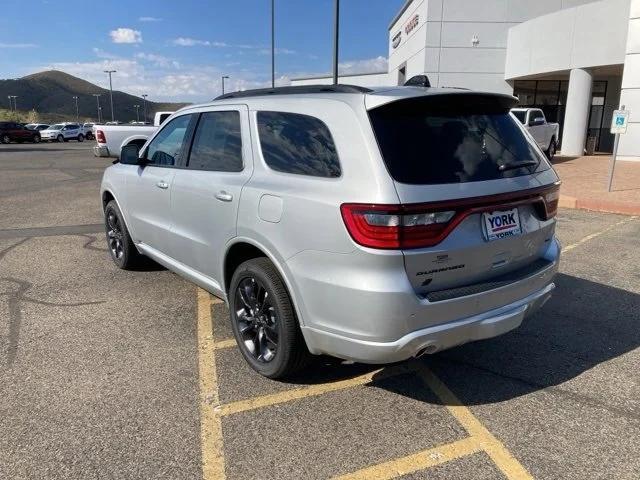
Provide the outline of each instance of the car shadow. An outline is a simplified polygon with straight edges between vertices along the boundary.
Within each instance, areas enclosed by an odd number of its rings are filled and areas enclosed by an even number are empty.
[[[466,405],[495,403],[526,395],[532,392],[562,384],[603,363],[618,357],[640,346],[640,308],[640,295],[627,291],[565,274],[559,274],[556,278],[557,289],[552,297],[538,313],[525,321],[521,327],[507,334],[493,339],[476,342],[407,362],[410,371],[413,365],[426,366],[450,387]],[[286,379],[289,383],[312,384],[343,380],[381,367],[373,365],[343,365],[340,360],[320,357],[296,378]],[[432,397],[424,394],[427,386],[412,379],[415,373],[407,373],[405,382],[387,381],[391,369],[398,369],[398,364],[385,367],[373,376],[373,385],[422,401]]]

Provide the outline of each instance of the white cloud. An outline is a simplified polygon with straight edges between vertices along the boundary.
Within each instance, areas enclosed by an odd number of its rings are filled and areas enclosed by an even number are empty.
[[[0,48],[34,48],[38,47],[38,45],[30,43],[0,43]]]
[[[173,45],[186,47],[199,46],[210,46],[211,42],[204,40],[200,40],[187,37],[179,37],[172,41]]]
[[[135,55],[135,58],[146,61],[157,67],[170,68],[168,67],[176,68],[180,68],[180,63],[175,60],[169,58],[164,56],[155,54],[149,53],[140,52]]]
[[[282,54],[285,55],[295,55],[297,52],[294,50],[283,48],[276,48],[274,52],[278,55]],[[258,53],[264,55],[270,55],[271,53],[271,49],[264,48],[260,49]]]
[[[119,29],[113,30],[109,33],[113,43],[131,44],[138,43],[142,43],[142,36],[140,31],[127,28],[117,28]]]
[[[374,58],[359,60],[339,62],[339,72],[341,75],[350,74],[369,73],[386,72],[388,68],[388,62],[387,57],[379,56]]]
[[[119,57],[113,53],[107,52],[99,48],[95,47],[92,50],[96,56],[97,57],[103,59],[118,59]]]
[[[148,16],[143,16],[138,19],[141,22],[159,22],[163,20],[164,19],[156,17]]]

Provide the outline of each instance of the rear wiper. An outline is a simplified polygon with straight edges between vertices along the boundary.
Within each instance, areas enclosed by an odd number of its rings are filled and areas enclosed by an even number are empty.
[[[516,169],[524,167],[537,166],[539,162],[531,160],[530,161],[518,162],[510,162],[503,164],[498,167],[499,171],[504,171]]]

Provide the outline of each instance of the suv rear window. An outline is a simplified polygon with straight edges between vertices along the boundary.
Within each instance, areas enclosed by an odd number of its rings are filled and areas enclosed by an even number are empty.
[[[415,184],[437,184],[460,183],[499,179],[525,175],[550,168],[537,146],[525,136],[523,131],[508,111],[513,105],[510,97],[475,94],[456,94],[431,96],[401,100],[370,110],[369,115],[384,161],[391,176],[400,183]],[[516,167],[520,163],[526,163],[530,166]]]
[[[265,161],[270,168],[280,172],[312,176],[334,178],[341,176],[341,170],[334,142],[330,132],[326,125],[320,120],[312,116],[290,113],[262,111],[257,113],[257,120],[261,149]]]

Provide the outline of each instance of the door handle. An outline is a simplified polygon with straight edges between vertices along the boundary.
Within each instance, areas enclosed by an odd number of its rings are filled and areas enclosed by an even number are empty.
[[[169,185],[167,182],[163,181],[158,181],[156,185],[157,187],[162,189],[166,189],[170,186]]]
[[[221,201],[227,202],[231,202],[233,199],[233,195],[228,193],[224,190],[219,192],[215,195],[215,198]]]

